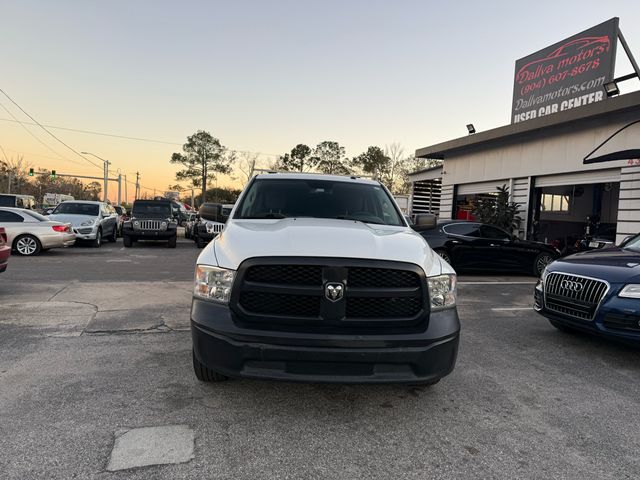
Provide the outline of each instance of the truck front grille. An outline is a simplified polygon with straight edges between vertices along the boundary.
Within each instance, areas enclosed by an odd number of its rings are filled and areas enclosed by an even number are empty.
[[[600,280],[562,273],[550,273],[545,280],[545,308],[550,311],[571,318],[589,321],[593,320],[598,307],[609,287],[607,283]]]
[[[161,228],[161,223],[163,223],[159,220],[141,220],[140,223],[140,229],[143,230],[160,230]]]
[[[237,284],[231,302],[232,308],[237,311],[239,319],[266,328],[272,328],[276,325],[294,325],[300,328],[342,328],[347,329],[389,326],[414,327],[428,319],[428,298],[424,274],[419,267],[406,263],[345,259],[249,259],[239,267]],[[327,284],[341,284],[343,296],[332,300],[327,290]],[[366,266],[375,262],[375,267]]]

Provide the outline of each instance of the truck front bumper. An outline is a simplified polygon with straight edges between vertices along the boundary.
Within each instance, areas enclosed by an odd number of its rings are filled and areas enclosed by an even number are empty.
[[[312,382],[343,383],[432,383],[449,374],[454,368],[457,356],[460,326],[457,311],[452,309],[432,313],[426,331],[408,334],[342,335],[256,330],[237,327],[233,321],[231,312],[228,307],[200,300],[194,299],[191,316],[191,329],[194,352],[197,359],[209,368],[227,376],[249,378]]]

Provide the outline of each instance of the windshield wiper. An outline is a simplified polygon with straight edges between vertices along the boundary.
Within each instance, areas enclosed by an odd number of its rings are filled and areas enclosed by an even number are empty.
[[[267,213],[262,215],[248,216],[244,216],[240,218],[242,219],[280,219],[287,218],[287,216],[280,213]]]
[[[363,220],[359,218],[347,215],[340,215],[334,218],[336,219],[349,220],[350,220],[359,222],[364,223],[380,225],[384,225],[386,224],[382,222],[372,221]]]

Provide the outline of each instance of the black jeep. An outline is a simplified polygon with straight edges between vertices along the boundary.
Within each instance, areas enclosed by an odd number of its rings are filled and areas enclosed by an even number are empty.
[[[137,240],[144,240],[167,241],[168,248],[175,248],[177,241],[177,227],[178,223],[173,214],[171,200],[136,200],[133,205],[130,220],[124,223],[122,232],[124,245],[126,247],[131,247]]]

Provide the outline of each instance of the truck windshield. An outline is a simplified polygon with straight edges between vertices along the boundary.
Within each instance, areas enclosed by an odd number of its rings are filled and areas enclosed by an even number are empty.
[[[92,216],[99,216],[99,206],[95,204],[75,203],[71,202],[65,202],[58,205],[52,214],[74,214]]]
[[[147,217],[164,218],[168,218],[172,216],[172,211],[171,207],[169,203],[136,202],[134,202],[132,213],[134,217]]]
[[[317,179],[258,179],[253,182],[244,196],[234,218],[239,219],[274,219],[294,217],[330,218],[366,222],[364,223],[401,226],[405,225],[389,194],[380,185],[344,181]]]

